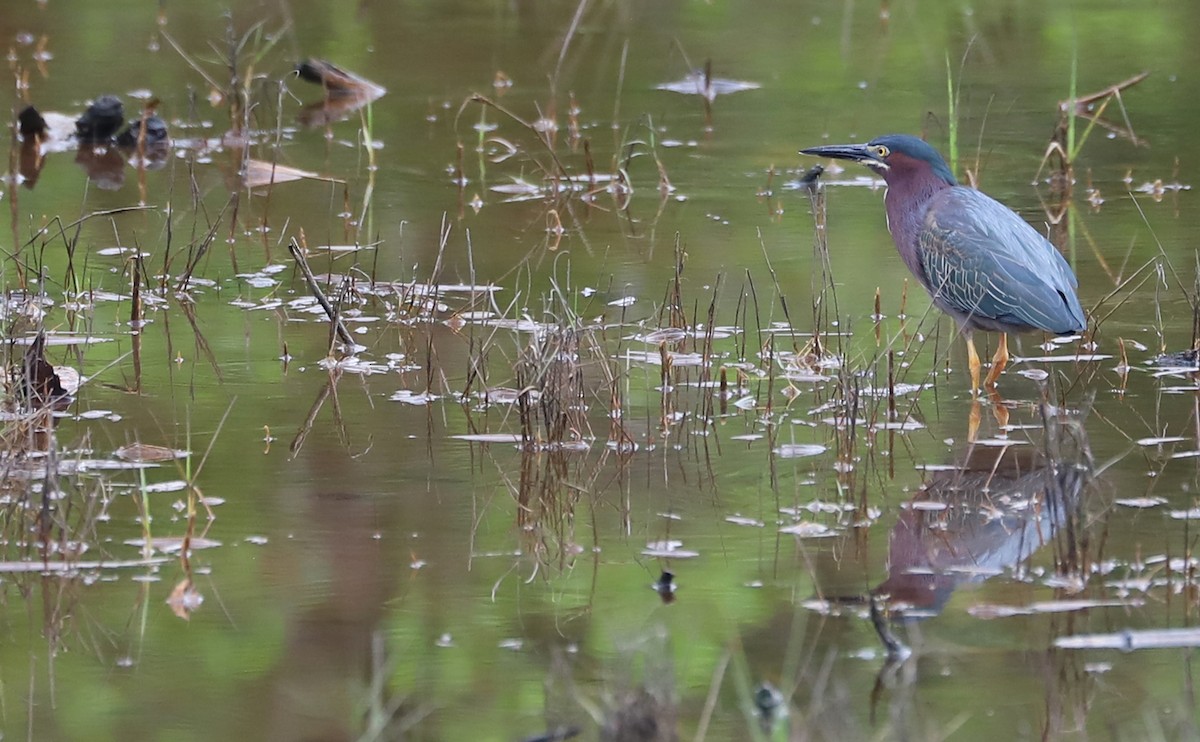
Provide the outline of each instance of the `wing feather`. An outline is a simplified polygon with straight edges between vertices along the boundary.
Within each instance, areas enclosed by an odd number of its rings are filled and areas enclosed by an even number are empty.
[[[1076,295],[1077,279],[1058,249],[1011,210],[977,190],[960,186],[941,190],[931,201],[919,239],[921,262],[936,303],[969,320],[986,320],[1014,327],[1064,334],[1081,331],[1086,327],[1085,317]]]

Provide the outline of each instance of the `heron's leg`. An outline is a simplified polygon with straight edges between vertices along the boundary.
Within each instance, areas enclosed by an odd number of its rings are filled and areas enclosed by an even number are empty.
[[[1000,342],[992,361],[992,366],[985,380],[985,385],[989,388],[993,388],[999,376],[1007,365],[1009,359],[1009,355],[1007,347],[1007,334],[1003,332],[1000,336]]]
[[[971,378],[971,390],[973,396],[977,396],[980,389],[979,378],[981,363],[973,341],[973,334],[967,334],[968,361]]]
[[[967,439],[968,443],[975,443],[982,418],[981,407],[981,402],[977,396],[972,399],[968,420],[968,428]]]

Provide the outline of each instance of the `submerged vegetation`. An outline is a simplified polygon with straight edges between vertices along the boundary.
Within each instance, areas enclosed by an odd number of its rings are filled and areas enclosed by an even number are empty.
[[[57,1],[22,10],[8,60],[16,93],[7,181],[11,239],[2,257],[4,377],[0,459],[0,591],[10,641],[0,664],[2,736],[84,738],[68,713],[104,691],[102,739],[133,722],[234,738],[628,740],[982,737],[1066,739],[1082,729],[1170,739],[1196,734],[1189,656],[1152,647],[1196,647],[1200,395],[1195,384],[1200,306],[1189,171],[1200,149],[1156,158],[1144,141],[1173,141],[1179,130],[1142,131],[1159,116],[1162,75],[1121,77],[1151,63],[1135,57],[1093,72],[1076,49],[1054,79],[1071,93],[1022,92],[1037,137],[1008,138],[1018,118],[985,68],[1007,38],[987,24],[904,73],[922,81],[910,91],[896,78],[804,80],[716,44],[698,68],[684,48],[710,43],[661,9],[588,2],[451,23],[415,14],[402,29],[380,8],[334,19],[255,8],[256,18],[160,8],[137,78],[115,57],[111,74],[66,74],[88,64],[51,14]],[[995,396],[972,398],[954,329],[906,279],[878,216],[879,182],[830,164],[803,171],[793,153],[813,138],[886,127],[938,140],[970,180],[1018,194],[1021,213],[1073,261],[1093,330],[1066,338],[1026,337]],[[918,38],[890,2],[861,19],[848,9],[841,43]],[[831,16],[803,23],[816,52],[838,57]],[[481,65],[460,41],[513,40]],[[706,8],[680,11],[702,25],[746,26]],[[810,120],[784,126],[804,98]],[[986,690],[966,699],[941,681]]]

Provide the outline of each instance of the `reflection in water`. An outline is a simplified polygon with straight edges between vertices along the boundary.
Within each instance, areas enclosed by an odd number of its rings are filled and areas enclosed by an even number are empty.
[[[389,556],[374,536],[394,518],[394,509],[383,502],[357,493],[335,493],[310,490],[298,493],[304,526],[295,536],[296,549],[289,559],[274,566],[285,571],[302,566],[307,573],[324,576],[319,600],[299,601],[286,613],[285,644],[276,665],[264,680],[269,705],[265,712],[266,729],[259,739],[293,740],[297,739],[356,740],[361,731],[356,712],[366,706],[370,709],[363,723],[377,730],[381,738],[404,725],[407,716],[424,712],[409,707],[402,697],[392,697],[389,679],[398,660],[388,657],[382,635],[387,608],[396,591],[401,564]],[[326,451],[324,466],[337,466],[338,455]],[[362,693],[364,678],[370,693]]]
[[[909,661],[914,652],[891,630],[882,602],[887,601],[893,618],[910,619],[940,614],[955,589],[961,584],[978,582],[1018,567],[1048,543],[1055,547],[1055,569],[1060,577],[1071,577],[1082,583],[1084,571],[1082,512],[1094,466],[1086,434],[1079,421],[1050,419],[1043,410],[1044,438],[1031,444],[995,445],[968,444],[953,465],[935,472],[907,504],[889,535],[887,578],[871,593],[870,618],[887,654],[870,695],[871,721],[875,723],[881,700],[888,694],[887,721],[897,729],[911,729],[916,723],[917,661]],[[1087,686],[1073,664],[1051,661],[1046,697],[1047,708],[1062,706],[1072,697],[1071,689]],[[1047,728],[1061,726],[1047,718]],[[1086,716],[1086,702],[1079,705]]]
[[[85,172],[89,180],[102,190],[118,190],[124,185],[125,173],[125,160],[115,148],[106,145],[80,144],[75,161]]]
[[[907,618],[939,614],[958,585],[982,581],[1020,564],[1064,530],[1068,547],[1056,562],[1061,570],[1077,573],[1077,552],[1070,546],[1077,529],[1083,490],[1088,481],[1091,458],[1082,426],[1072,422],[1049,425],[1049,440],[1040,448],[1033,445],[987,446],[970,444],[951,468],[934,472],[904,509],[889,535],[888,576],[875,590],[875,594],[887,597],[895,612]]]

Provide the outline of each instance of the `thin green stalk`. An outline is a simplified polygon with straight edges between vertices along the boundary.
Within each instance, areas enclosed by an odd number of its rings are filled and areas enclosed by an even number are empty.
[[[1076,120],[1077,72],[1077,53],[1073,53],[1070,80],[1070,87],[1068,99],[1068,111],[1067,150],[1072,164],[1077,156],[1076,144]]]
[[[950,168],[952,173],[957,177],[958,171],[958,133],[957,100],[948,50],[945,54],[945,60],[947,75],[948,113],[949,146]]]

